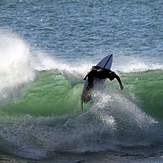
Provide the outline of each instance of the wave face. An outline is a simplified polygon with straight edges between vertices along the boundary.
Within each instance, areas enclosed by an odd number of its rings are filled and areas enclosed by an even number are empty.
[[[52,70],[48,70],[50,71],[43,71],[38,73],[37,76],[36,80],[28,84],[24,89],[21,97],[18,98],[14,103],[12,102],[9,104],[4,106],[4,111],[6,111],[18,113],[27,113],[37,115],[41,115],[64,114],[70,112],[79,111],[79,108],[80,96],[82,89],[82,87],[81,80],[78,84],[76,80],[75,82],[77,83],[72,83],[73,81],[60,72]]]
[[[161,119],[163,118],[163,114],[162,110],[163,102],[162,103],[163,93],[162,89],[163,81],[163,71],[161,70],[150,70],[152,71],[138,72],[134,73],[124,74],[124,82],[126,86],[127,84],[127,90],[128,88],[129,92],[133,92],[138,105],[146,112],[153,116]]]

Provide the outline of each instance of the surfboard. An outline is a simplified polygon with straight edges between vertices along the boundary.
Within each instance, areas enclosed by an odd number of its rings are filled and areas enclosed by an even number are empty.
[[[90,101],[91,101],[91,92],[92,92],[91,90],[87,90],[88,80],[86,80],[84,84],[84,85],[81,97],[81,101],[82,111],[83,109],[83,102],[86,103]],[[100,66],[98,67],[103,68],[110,70],[112,65],[113,57],[112,53],[111,55],[109,55],[105,57],[99,62],[98,62],[96,66]],[[104,84],[104,81],[103,82]]]
[[[103,58],[96,66],[100,66],[98,67],[103,68],[110,70],[112,65],[113,57],[112,53],[111,55],[109,55]]]

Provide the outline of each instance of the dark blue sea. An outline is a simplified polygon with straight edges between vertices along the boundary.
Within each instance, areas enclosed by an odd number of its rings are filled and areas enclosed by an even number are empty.
[[[41,163],[117,163],[125,162],[138,163],[144,162],[147,163],[163,162],[163,50],[163,0],[38,0],[0,0],[0,162]],[[113,54],[113,62],[111,70],[115,71],[120,77],[124,86],[124,90],[120,90],[117,80],[109,81],[105,81],[105,89],[99,89],[93,92],[93,101],[84,105],[84,112],[81,111],[81,95],[84,83],[83,78],[89,71],[93,65],[109,54]]]

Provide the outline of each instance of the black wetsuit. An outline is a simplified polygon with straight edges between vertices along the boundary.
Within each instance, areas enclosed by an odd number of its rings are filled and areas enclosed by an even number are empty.
[[[119,76],[114,73],[113,71],[105,69],[106,68],[101,68],[97,66],[93,66],[90,72],[85,76],[84,80],[86,80],[87,77],[88,79],[88,84],[87,89],[89,89],[93,88],[93,83],[95,78],[101,79],[105,79],[110,78],[108,79],[113,80],[115,77],[118,81],[120,80]]]

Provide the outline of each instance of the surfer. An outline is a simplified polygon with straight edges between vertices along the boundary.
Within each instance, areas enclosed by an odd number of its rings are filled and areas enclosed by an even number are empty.
[[[107,79],[107,78],[111,80],[111,81],[116,78],[120,85],[121,90],[124,88],[121,81],[120,77],[114,72],[110,70],[103,68],[98,67],[100,66],[93,66],[91,70],[84,78],[85,81],[88,77],[88,84],[86,90],[87,88],[87,92],[88,91],[93,88],[94,79]]]
[[[121,90],[124,88],[121,81],[120,77],[114,72],[108,69],[102,68],[98,66],[93,66],[91,70],[84,78],[84,80],[87,80],[87,85],[83,91],[81,98],[81,107],[83,111],[83,102],[86,103],[92,100],[91,93],[92,95],[92,90],[94,86],[94,80],[99,79],[107,79],[107,78],[111,80],[111,81],[116,78],[119,83]]]
[[[101,80],[103,81],[108,78],[109,79],[112,81],[113,79],[117,79],[117,80],[119,83],[121,89],[123,89],[124,88],[121,81],[120,77],[114,72],[110,70],[111,68],[113,57],[113,55],[109,55],[105,57],[97,64],[98,65],[92,67],[91,71],[84,77],[84,80],[86,80],[84,86],[81,97],[81,106],[83,111],[83,103],[86,103],[92,100],[92,92],[94,85],[94,81],[99,80],[97,81]]]

